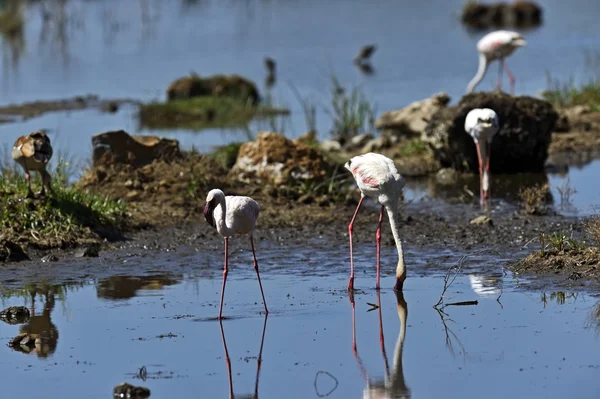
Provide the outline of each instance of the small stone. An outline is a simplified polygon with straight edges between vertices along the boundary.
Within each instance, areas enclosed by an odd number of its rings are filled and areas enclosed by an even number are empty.
[[[483,225],[487,224],[491,226],[493,226],[493,221],[488,216],[482,215],[472,219],[469,223],[469,224],[474,225]]]
[[[80,249],[76,251],[74,256],[79,258],[80,257],[98,257],[99,255],[99,246],[97,245],[90,245],[90,246],[83,248]]]
[[[443,168],[438,171],[436,175],[436,179],[437,183],[444,185],[448,185],[456,183],[456,182],[458,178],[458,174],[455,169],[449,168]]]
[[[129,200],[135,200],[139,198],[140,196],[140,192],[136,190],[132,190],[126,194],[126,198]]]
[[[336,152],[341,151],[342,146],[341,145],[338,141],[334,140],[330,140],[326,139],[325,141],[324,139],[320,145],[322,150],[326,152]]]
[[[314,198],[312,194],[304,194],[298,198],[297,202],[304,204],[310,204],[314,202]]]
[[[160,187],[164,187],[169,186],[169,184],[167,180],[163,179],[164,180],[160,180],[158,184]]]
[[[150,395],[150,389],[143,387],[138,387],[131,385],[127,383],[122,383],[114,387],[113,392],[113,396],[117,398],[126,398],[135,399],[148,398]]]
[[[367,142],[374,138],[372,137],[374,136],[364,133],[366,134],[359,134],[351,138],[350,143],[351,147],[362,147],[367,144]]]
[[[130,188],[134,186],[134,184],[133,180],[129,179],[126,182],[125,180],[124,186]]]
[[[41,258],[41,262],[45,263],[49,262],[53,262],[58,261],[58,257],[56,255],[52,254],[48,254]]]

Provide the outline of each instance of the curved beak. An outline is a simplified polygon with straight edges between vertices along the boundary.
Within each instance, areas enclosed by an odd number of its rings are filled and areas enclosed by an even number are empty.
[[[522,47],[527,45],[527,42],[523,39],[522,38],[513,41],[512,44],[518,47]]]

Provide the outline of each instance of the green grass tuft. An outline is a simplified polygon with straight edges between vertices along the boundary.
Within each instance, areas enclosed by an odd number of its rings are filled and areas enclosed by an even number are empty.
[[[541,94],[543,98],[555,106],[561,108],[579,105],[586,105],[590,107],[592,111],[600,111],[600,78],[593,79],[586,83],[579,86],[575,85],[572,78],[567,82],[554,81],[548,73],[547,77],[548,85],[548,89]]]
[[[211,156],[218,162],[226,169],[231,169],[234,165],[236,161],[242,142],[235,142],[219,147],[212,152]]]

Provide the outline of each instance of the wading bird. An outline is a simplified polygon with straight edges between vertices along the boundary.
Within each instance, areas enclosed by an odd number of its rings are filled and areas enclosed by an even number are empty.
[[[480,180],[480,202],[483,203],[485,199],[489,198],[490,192],[490,185],[491,181],[490,174],[491,144],[494,136],[499,130],[499,124],[496,112],[488,108],[481,109],[477,108],[470,111],[467,115],[465,121],[465,130],[473,139],[475,143],[478,157]]]
[[[384,208],[387,212],[392,232],[396,245],[399,257],[396,272],[396,279],[395,290],[401,291],[406,274],[401,240],[399,236],[398,205],[405,182],[397,170],[392,160],[380,154],[374,153],[369,153],[349,159],[345,166],[352,174],[361,192],[361,198],[348,228],[350,243],[350,254],[351,272],[347,290],[354,290],[354,274],[352,237],[353,227],[357,214],[366,196],[378,202],[381,206],[376,237],[377,254],[376,269],[376,289],[380,289],[380,256],[381,230]]]
[[[211,226],[215,228],[220,235],[224,237],[225,249],[223,280],[218,320],[222,320],[222,312],[224,295],[228,270],[228,241],[231,236],[238,235],[248,234],[250,238],[250,242],[254,261],[254,268],[256,272],[266,314],[268,311],[261,282],[252,236],[260,210],[259,204],[251,198],[243,196],[226,196],[220,189],[213,189],[208,193],[204,210],[204,217]]]
[[[30,175],[30,171],[38,171],[42,179],[42,187],[39,195],[45,195],[46,188],[51,193],[51,176],[46,170],[47,165],[52,156],[53,152],[50,140],[46,134],[42,131],[36,131],[27,136],[21,136],[15,142],[12,151],[12,158],[25,170],[25,176],[28,186],[27,199],[34,196],[31,188]]]
[[[479,65],[477,73],[467,86],[466,93],[471,93],[477,84],[481,81],[485,74],[490,63],[495,60],[499,60],[499,73],[497,87],[500,90],[502,81],[502,69],[506,70],[510,83],[511,89],[511,93],[514,93],[515,78],[505,63],[504,58],[509,56],[519,47],[526,46],[526,41],[519,33],[505,30],[499,30],[486,34],[477,44],[477,49],[479,53]]]

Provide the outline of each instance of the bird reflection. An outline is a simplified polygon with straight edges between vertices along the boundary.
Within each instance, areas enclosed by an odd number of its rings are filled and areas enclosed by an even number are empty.
[[[54,353],[56,349],[59,335],[57,327],[51,322],[51,314],[55,305],[55,294],[54,289],[50,288],[43,292],[45,299],[43,310],[41,315],[36,315],[35,308],[36,289],[31,291],[31,310],[30,308],[31,317],[25,325],[21,326],[19,330],[21,334],[27,334],[31,339],[35,340],[35,347],[21,345],[12,348],[25,353],[36,353],[39,358],[46,358]]]
[[[261,340],[260,347],[257,359],[257,369],[256,373],[254,393],[250,394],[235,395],[233,391],[233,381],[232,376],[231,363],[227,346],[223,327],[222,320],[220,320],[220,326],[222,339],[225,353],[225,357],[227,366],[228,373],[229,387],[229,398],[232,399],[236,398],[239,399],[258,399],[258,389],[260,372],[262,361],[262,354],[267,323],[268,314],[265,314]]]
[[[493,295],[497,296],[502,293],[503,285],[503,273],[490,273],[484,274],[478,273],[476,274],[470,274],[469,279],[472,290],[477,294],[482,297]]]
[[[395,292],[397,301],[397,310],[400,323],[400,329],[394,353],[393,366],[391,373],[385,348],[383,329],[382,313],[380,295],[378,290],[377,295],[378,314],[380,335],[380,345],[383,357],[386,372],[384,381],[372,381],[369,376],[365,367],[358,353],[356,342],[355,311],[355,306],[353,294],[349,292],[349,296],[352,308],[353,352],[362,374],[365,380],[367,385],[363,392],[363,398],[411,398],[411,392],[405,382],[402,361],[403,346],[405,338],[408,309],[402,292]]]

